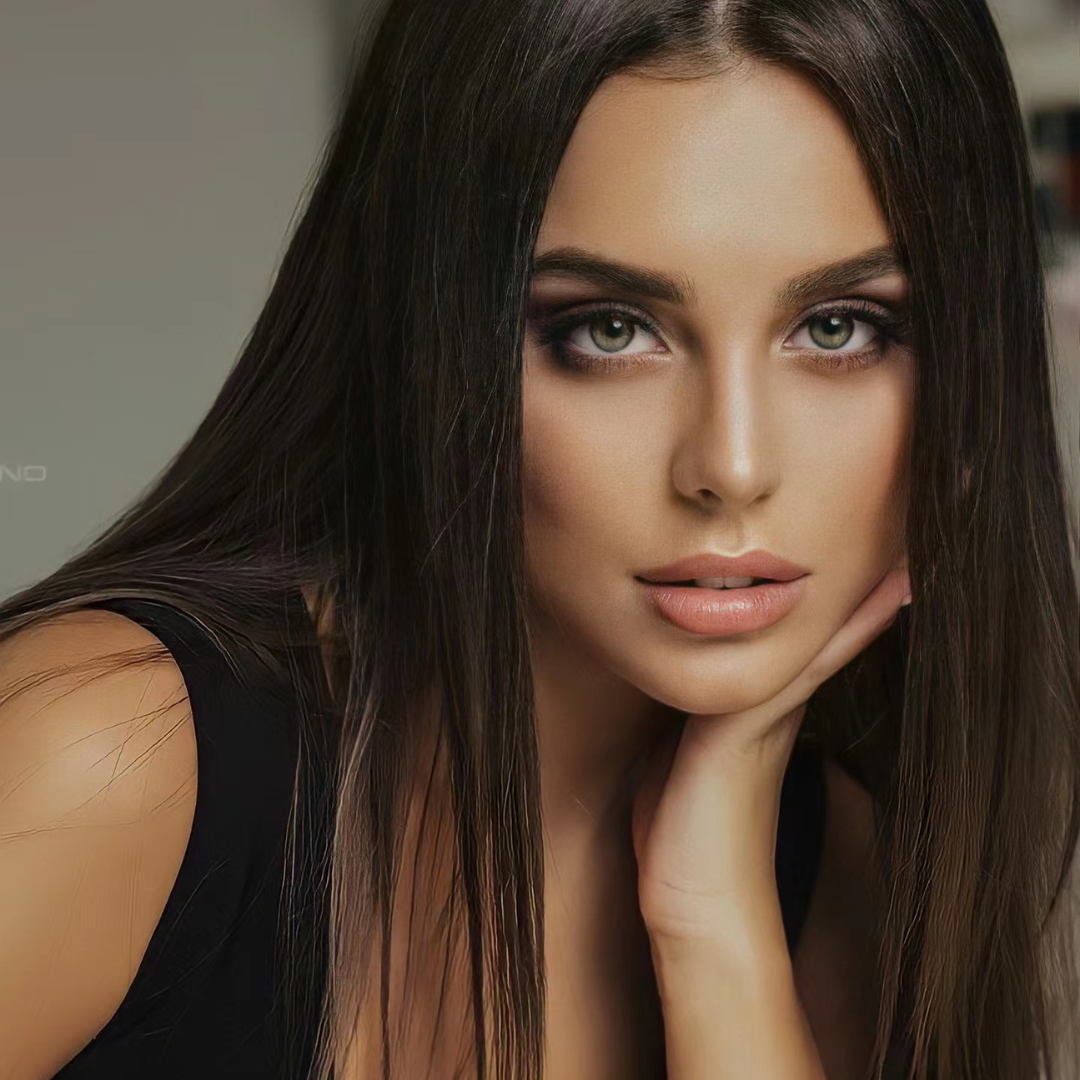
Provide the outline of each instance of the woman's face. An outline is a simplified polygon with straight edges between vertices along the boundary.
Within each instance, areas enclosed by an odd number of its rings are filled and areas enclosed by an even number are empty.
[[[813,275],[891,243],[883,217],[843,121],[814,87],[785,70],[755,65],[736,75],[670,82],[624,72],[608,80],[587,104],[560,165],[536,244],[524,365],[525,518],[527,568],[537,633],[558,635],[563,645],[656,700],[689,712],[725,712],[747,707],[776,693],[809,662],[887,570],[901,561],[906,448],[911,414],[911,357],[902,344],[907,281],[883,259],[866,273],[815,281]],[[771,552],[806,571],[787,614],[755,630],[689,631],[658,612],[640,575],[696,553],[737,555],[754,550]],[[611,270],[620,266],[669,281],[660,291]],[[844,311],[845,298],[863,309]]]

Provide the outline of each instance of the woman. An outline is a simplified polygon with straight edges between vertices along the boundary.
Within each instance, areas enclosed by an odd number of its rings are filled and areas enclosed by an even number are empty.
[[[613,1077],[976,1078],[1064,1077],[1075,982],[1068,946],[1067,877],[1080,825],[1075,549],[1053,429],[1042,279],[1024,138],[1005,58],[988,10],[979,0],[606,0],[394,0],[374,23],[324,164],[263,313],[208,417],[151,490],[84,553],[0,607],[1,937],[0,1073],[5,1076]]]

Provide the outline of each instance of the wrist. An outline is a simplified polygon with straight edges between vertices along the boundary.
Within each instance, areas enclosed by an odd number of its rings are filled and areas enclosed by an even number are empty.
[[[679,966],[701,962],[719,963],[726,967],[753,969],[760,963],[768,964],[779,959],[790,963],[780,902],[774,879],[768,887],[741,890],[714,902],[690,905],[683,901],[675,911],[670,904],[662,913],[642,905],[642,914],[652,946],[654,958],[666,964]]]
[[[822,1064],[795,983],[793,968],[785,942],[749,939],[735,943],[728,936],[697,939],[662,937],[652,940],[654,964],[667,1041],[670,1077],[686,1078],[702,1076],[765,1076],[795,1080],[825,1080]]]
[[[718,929],[711,933],[679,934],[650,932],[651,951],[661,997],[684,992],[690,986],[696,992],[704,985],[738,987],[740,992],[760,988],[767,992],[794,987],[793,967],[783,935],[764,935],[747,931],[739,932]]]

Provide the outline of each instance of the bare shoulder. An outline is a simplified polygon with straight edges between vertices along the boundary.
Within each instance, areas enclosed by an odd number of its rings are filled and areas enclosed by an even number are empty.
[[[863,1080],[873,1045],[877,1015],[878,987],[876,965],[879,918],[873,907],[869,885],[874,833],[873,803],[869,792],[841,766],[826,758],[825,779],[827,802],[825,834],[819,869],[809,909],[794,958],[795,981],[829,1080]]]
[[[0,920],[0,1074],[8,1080],[49,1078],[102,1028],[126,994],[176,878],[190,834],[195,805],[197,760],[194,730],[182,674],[168,650],[147,629],[117,613],[97,608],[48,617],[0,642]],[[158,657],[136,655],[157,647]],[[132,662],[121,668],[125,653]]]

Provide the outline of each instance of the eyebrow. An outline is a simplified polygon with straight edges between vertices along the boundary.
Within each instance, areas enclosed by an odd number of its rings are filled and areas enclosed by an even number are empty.
[[[549,275],[574,277],[600,286],[689,307],[696,303],[696,295],[692,284],[688,278],[679,278],[594,254],[573,245],[552,249],[535,258],[532,264],[532,276],[536,277]]]
[[[579,247],[566,246],[552,249],[533,259],[531,276],[570,276],[601,286],[692,308],[696,303],[696,294],[692,282],[685,276],[676,277],[591,253]],[[847,291],[879,276],[907,273],[895,249],[887,244],[870,249],[851,257],[815,268],[792,279],[781,288],[775,298],[778,307],[797,306],[823,294]]]
[[[779,292],[776,298],[777,306],[797,306],[823,294],[848,291],[876,278],[893,274],[908,276],[895,248],[886,244],[865,251],[857,255],[813,269],[792,279]]]

